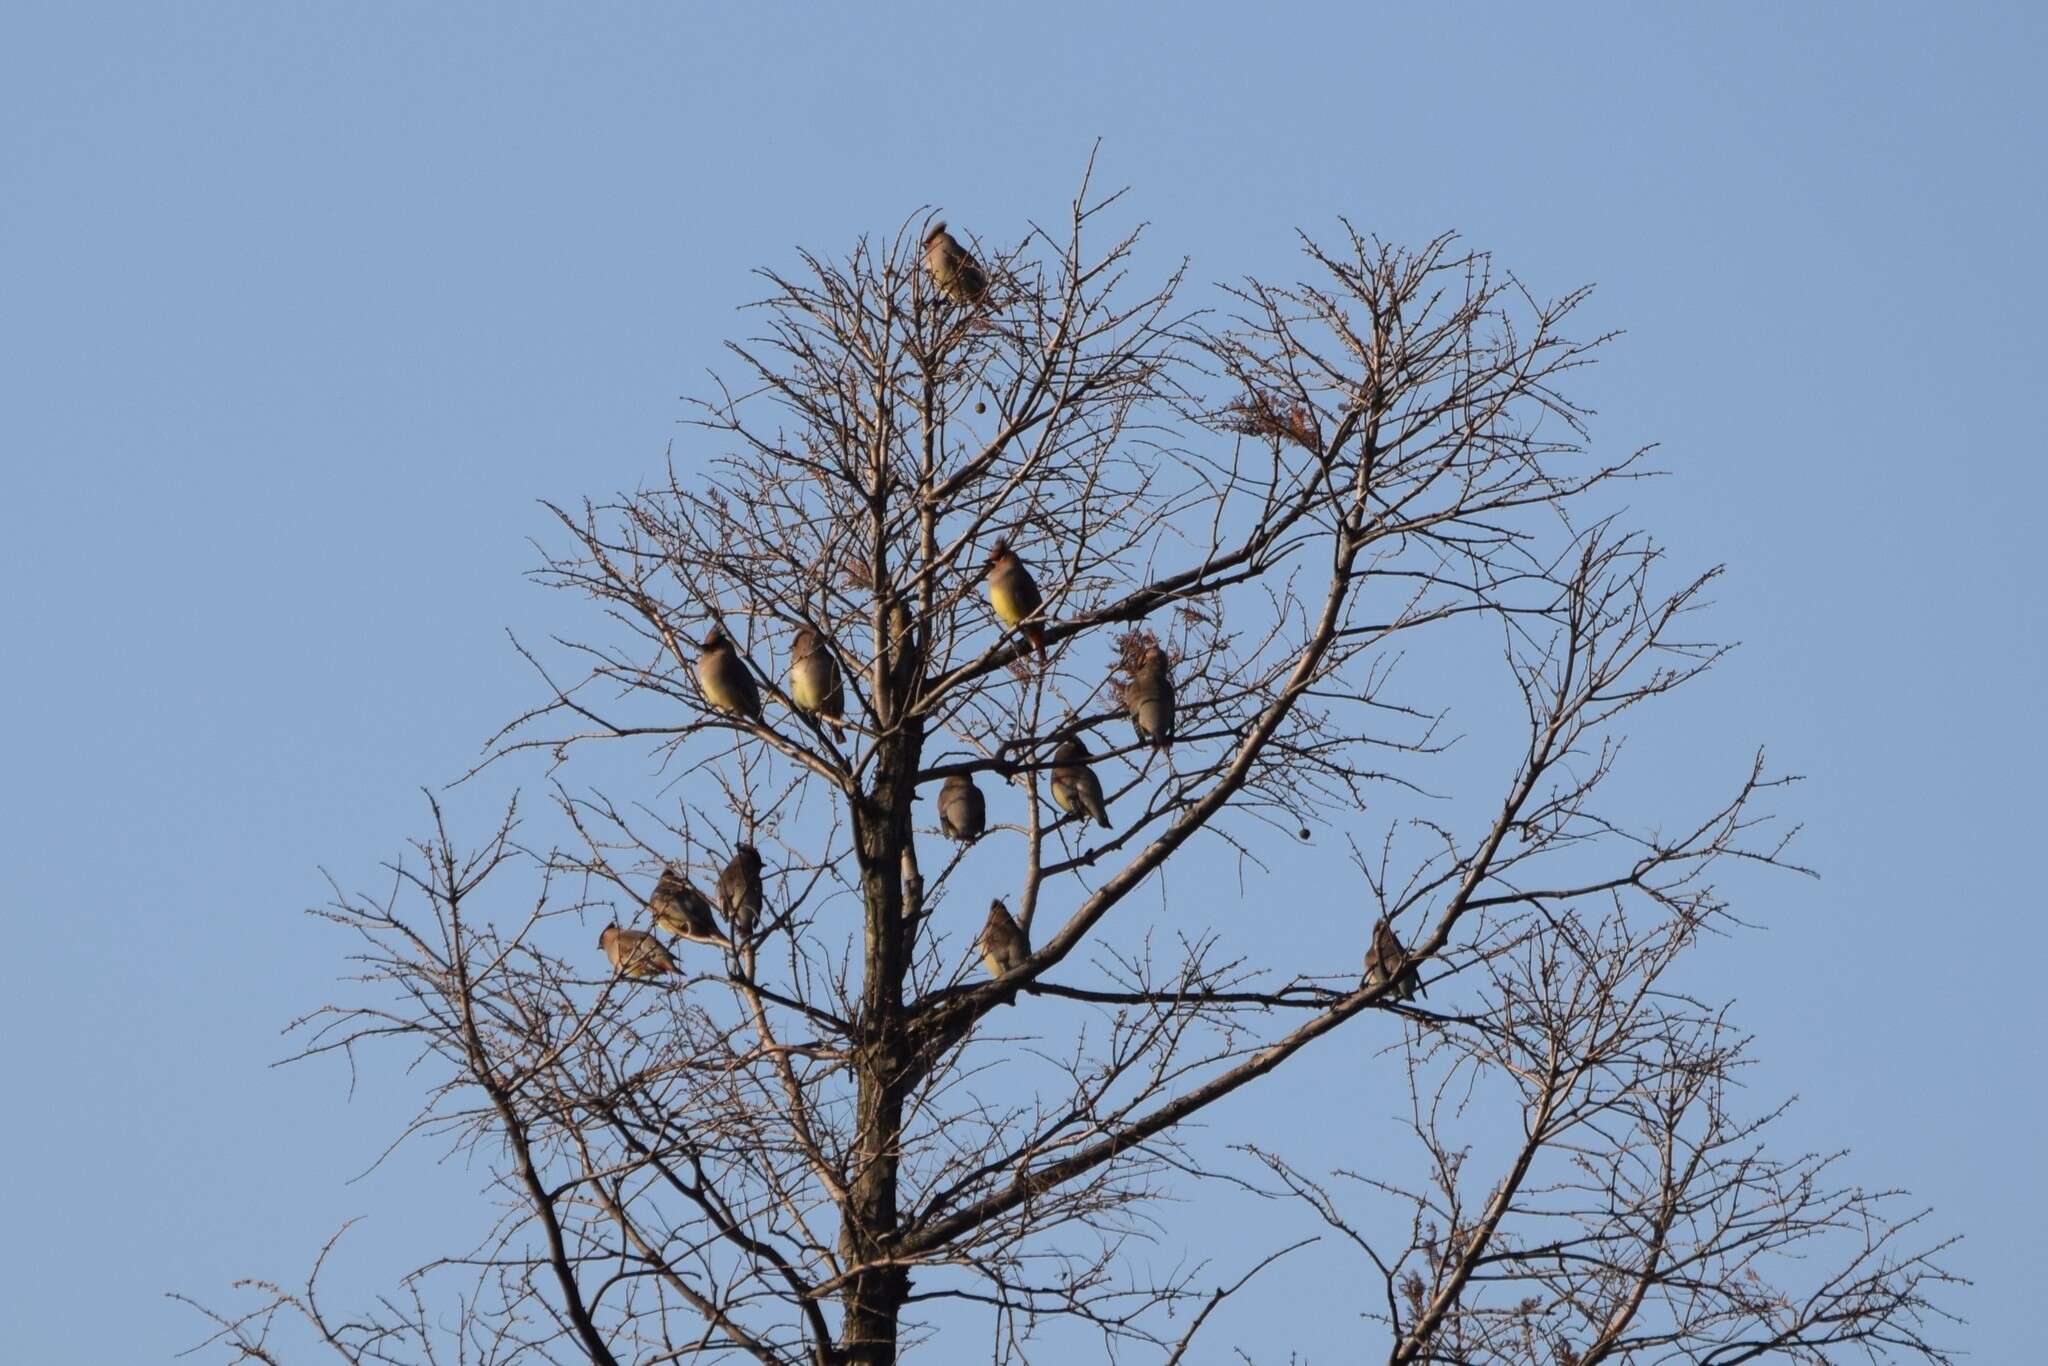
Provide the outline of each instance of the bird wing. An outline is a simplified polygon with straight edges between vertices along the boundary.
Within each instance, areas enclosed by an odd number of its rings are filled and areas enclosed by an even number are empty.
[[[1089,814],[1105,827],[1110,825],[1100,781],[1091,769],[1083,768],[1076,774],[1082,799]]]

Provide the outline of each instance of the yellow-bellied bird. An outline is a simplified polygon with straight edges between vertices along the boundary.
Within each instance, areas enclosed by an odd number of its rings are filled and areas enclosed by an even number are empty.
[[[647,904],[657,924],[674,935],[703,939],[717,939],[718,933],[709,900],[691,882],[672,867],[665,867]]]
[[[1005,539],[998,539],[987,563],[988,596],[995,613],[1005,626],[1014,629],[1021,627],[1032,650],[1043,652],[1045,645],[1042,597],[1033,577]]]
[[[944,295],[957,304],[970,305],[980,302],[989,288],[986,274],[967,249],[946,230],[946,224],[942,221],[935,224],[924,240],[924,265],[933,282]]]
[[[719,711],[756,721],[761,719],[760,694],[748,664],[722,629],[714,625],[703,641],[704,651],[697,664],[696,671],[701,690],[707,701]]]
[[[977,942],[985,965],[993,977],[1000,977],[1022,966],[1030,956],[1029,941],[1024,931],[1011,916],[1002,900],[997,899],[992,902],[988,917],[978,937]]]
[[[1148,646],[1130,681],[1123,689],[1123,700],[1139,740],[1161,748],[1173,738],[1175,719],[1175,694],[1166,653],[1156,641]]]
[[[602,931],[599,944],[616,973],[641,978],[678,974],[680,970],[667,950],[648,932],[621,928],[613,922]]]
[[[788,680],[790,699],[801,709],[828,721],[836,739],[844,743],[846,730],[839,723],[844,717],[844,687],[840,668],[826,637],[806,625],[797,627],[792,641]]]
[[[941,829],[948,837],[963,843],[971,843],[986,830],[986,807],[984,795],[967,774],[954,774],[945,780],[937,799],[938,816]]]
[[[1420,982],[1418,970],[1414,964],[1405,962],[1406,952],[1385,918],[1380,918],[1375,925],[1371,944],[1365,959],[1365,985],[1371,988],[1392,980],[1393,985],[1389,993],[1393,998],[1405,1001],[1426,993]]]
[[[1100,782],[1087,762],[1087,749],[1077,737],[1063,743],[1055,752],[1049,785],[1053,801],[1061,810],[1071,814],[1078,813],[1093,817],[1103,828],[1113,828],[1107,814]]]
[[[736,944],[744,944],[752,938],[763,905],[762,858],[754,845],[742,842],[719,876],[717,887],[720,904]]]

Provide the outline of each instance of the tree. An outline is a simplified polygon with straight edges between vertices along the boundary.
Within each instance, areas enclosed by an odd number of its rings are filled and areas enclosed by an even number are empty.
[[[297,1318],[347,1362],[425,1360],[457,1338],[468,1361],[893,1363],[955,1305],[974,1306],[997,1358],[1060,1319],[1177,1361],[1228,1290],[1145,1273],[1122,1250],[1168,1173],[1301,1200],[1377,1265],[1384,1292],[1359,1308],[1385,1326],[1389,1361],[1824,1360],[1831,1345],[1940,1361],[1922,1335],[1945,1275],[1886,1196],[1830,1187],[1829,1159],[1772,1157],[1727,1100],[1743,1041],[1671,976],[1688,947],[1734,921],[1717,869],[1794,866],[1764,804],[1784,784],[1757,759],[1727,801],[1668,832],[1606,800],[1626,717],[1694,680],[1722,655],[1687,629],[1714,572],[1673,575],[1652,539],[1622,525],[1608,487],[1641,475],[1643,451],[1596,457],[1568,384],[1607,338],[1569,334],[1584,289],[1545,300],[1448,235],[1408,250],[1350,231],[1331,249],[1304,240],[1309,282],[1228,286],[1220,315],[1182,307],[1183,267],[1146,286],[1136,232],[1094,245],[1116,195],[1094,200],[1085,180],[1065,224],[992,251],[968,238],[980,292],[936,289],[925,259],[930,216],[767,280],[759,321],[659,483],[607,502],[560,507],[540,577],[603,608],[590,633],[521,651],[543,696],[489,744],[487,765],[546,756],[550,838],[531,839],[515,808],[473,849],[453,837],[440,809],[384,894],[337,893],[321,914],[355,935],[360,994],[302,1020],[305,1057],[395,1042],[434,1071],[414,1132],[453,1133],[489,1170],[509,1213],[482,1248],[430,1266],[374,1313],[337,1320],[305,1292],[260,1286],[255,1307],[206,1313],[235,1359],[279,1360],[279,1325]],[[1235,1159],[1184,1126],[1337,1035],[1401,1052],[1426,1182],[1360,1178],[1399,1207],[1391,1228],[1363,1224],[1263,1134],[1240,1137]],[[1367,835],[1354,901],[1308,914],[1343,952],[1307,962],[1177,912],[1164,874],[1206,846],[1253,870],[1294,856],[1318,831]],[[711,887],[742,842],[764,855],[760,914],[670,939],[681,973],[616,974],[594,944],[603,925],[655,930],[646,901],[661,870]],[[1421,798],[1454,756],[1438,699],[1497,679],[1519,733],[1465,826]],[[1522,1142],[1482,1175],[1451,1118],[1468,1095],[1522,1116]],[[588,750],[624,744],[656,765],[632,794],[569,782]],[[987,833],[942,840],[930,801],[964,777],[986,796]],[[1033,608],[989,607],[988,565],[999,545],[1013,550],[1040,593]],[[975,940],[992,893],[1030,944],[981,964]],[[1076,775],[1100,781],[1109,830],[1071,796]],[[1378,921],[1396,937],[1365,971]],[[442,1313],[433,1286],[468,1276]]]

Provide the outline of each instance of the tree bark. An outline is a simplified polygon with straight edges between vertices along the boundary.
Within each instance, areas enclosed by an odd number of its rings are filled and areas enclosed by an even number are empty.
[[[898,1175],[905,1102],[915,1076],[903,994],[915,921],[905,915],[904,852],[911,837],[911,805],[921,746],[921,726],[909,720],[886,741],[872,790],[853,803],[854,842],[861,872],[865,928],[864,982],[859,1044],[856,1050],[857,1122],[854,1161],[843,1211],[839,1244],[848,1279],[841,1297],[843,1313],[838,1359],[845,1366],[884,1366],[897,1360],[898,1322],[911,1285],[907,1270],[893,1261],[898,1224]]]

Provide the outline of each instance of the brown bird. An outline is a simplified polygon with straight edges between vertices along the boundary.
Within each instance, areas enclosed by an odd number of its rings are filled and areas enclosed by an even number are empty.
[[[1123,687],[1123,700],[1139,740],[1163,748],[1173,737],[1175,718],[1175,694],[1166,653],[1156,641],[1148,646],[1130,681]]]
[[[1365,959],[1365,986],[1374,987],[1391,980],[1393,985],[1389,993],[1394,999],[1405,1000],[1427,993],[1420,982],[1416,965],[1405,962],[1406,952],[1385,918],[1380,918],[1374,927],[1372,942]]]
[[[878,697],[890,691],[888,676],[884,671],[885,664],[905,679],[913,678],[915,671],[916,642],[913,636],[913,620],[911,612],[901,594],[891,594],[881,612],[878,636],[874,643],[873,660],[869,674],[870,684]]]
[[[970,253],[946,230],[946,224],[942,221],[935,224],[924,240],[924,266],[937,288],[954,303],[968,305],[979,303],[986,295],[988,282],[986,274]]]
[[[643,978],[680,973],[679,969],[669,952],[648,932],[621,928],[613,922],[601,932],[599,944],[616,973]]]
[[[986,805],[984,795],[967,774],[953,774],[944,781],[937,800],[939,821],[942,832],[950,838],[963,843],[971,843],[984,833],[986,826]]]
[[[797,627],[792,641],[788,680],[790,697],[797,707],[827,720],[837,740],[844,742],[846,734],[840,722],[844,715],[844,686],[840,668],[826,637],[806,625]]]
[[[1054,765],[1050,772],[1050,792],[1055,805],[1065,812],[1091,816],[1105,828],[1113,828],[1107,814],[1100,782],[1087,763],[1087,749],[1077,737],[1060,744],[1054,755]]]
[[[886,627],[889,637],[889,646],[892,659],[903,659],[914,647],[914,619],[909,607],[902,595],[895,595],[891,600],[886,618]]]
[[[994,546],[986,567],[989,600],[996,614],[1006,627],[1022,629],[1032,650],[1043,653],[1045,645],[1045,632],[1042,613],[1043,602],[1039,589],[1030,573],[1005,539],[999,539]]]
[[[703,641],[704,651],[696,666],[697,677],[704,696],[717,710],[758,722],[762,715],[759,691],[747,663],[720,627],[714,625]]]
[[[672,867],[665,867],[647,904],[658,925],[675,935],[696,938],[718,938],[718,932],[709,901],[691,882]]]
[[[1020,967],[1028,960],[1031,951],[1026,933],[1012,917],[1001,899],[993,900],[988,917],[977,939],[984,963],[991,975],[998,978]]]
[[[762,859],[757,849],[751,843],[739,843],[732,858],[721,872],[717,884],[719,902],[735,943],[744,944],[751,939],[763,906]]]

